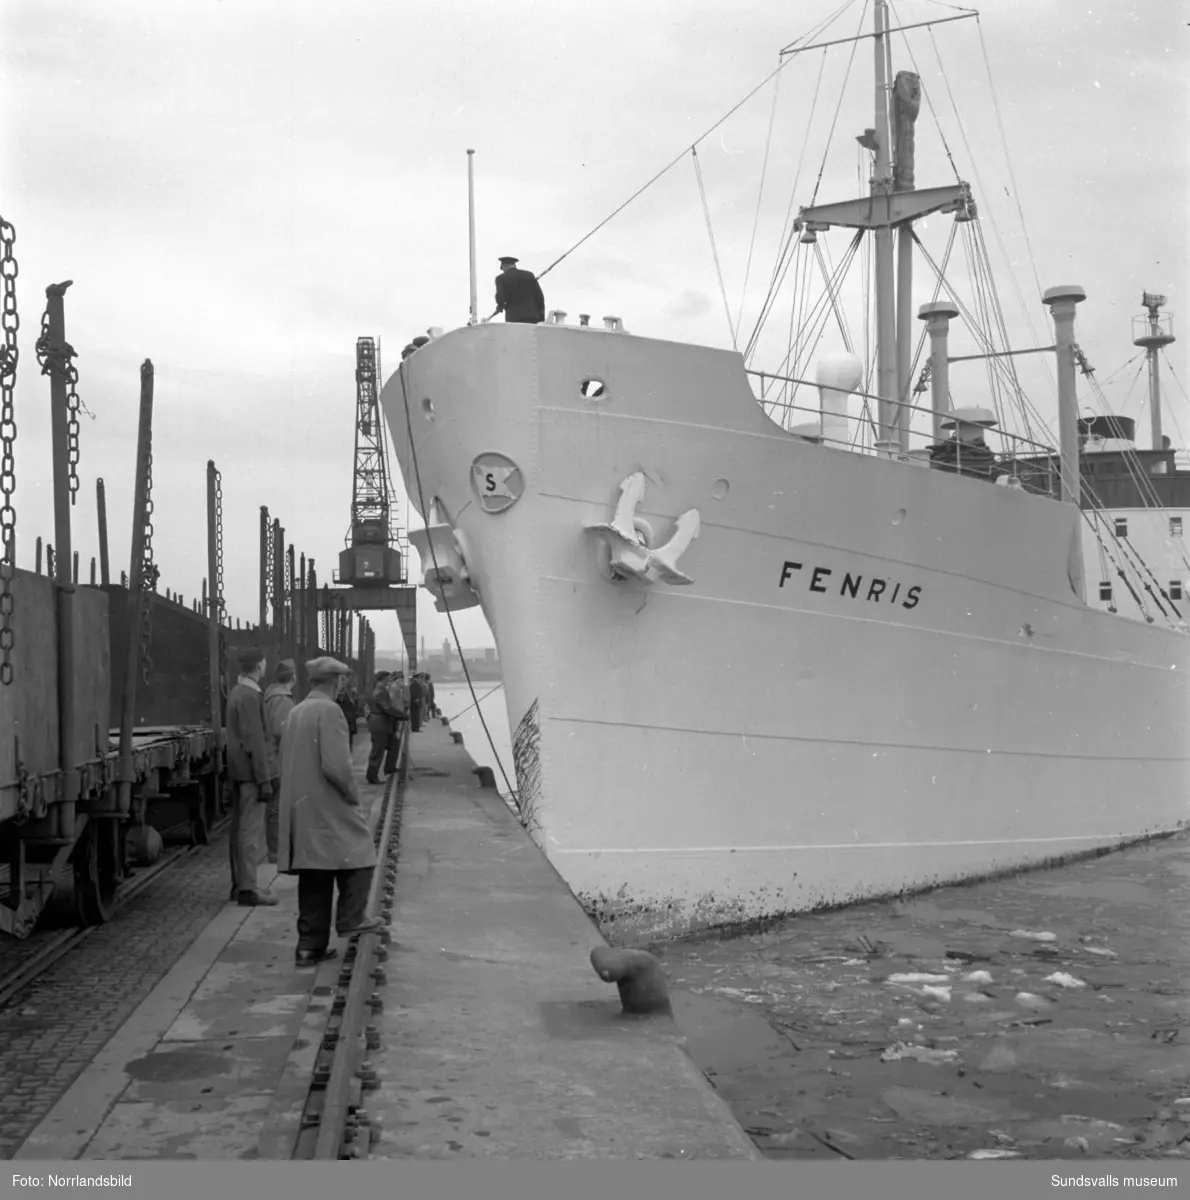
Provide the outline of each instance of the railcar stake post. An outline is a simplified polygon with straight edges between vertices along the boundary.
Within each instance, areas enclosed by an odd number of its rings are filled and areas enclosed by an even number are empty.
[[[214,757],[214,769],[217,777],[221,771],[223,759],[222,694],[221,686],[223,665],[220,649],[220,597],[218,593],[218,548],[216,466],[212,460],[207,463],[208,572],[206,595],[206,608],[208,619],[209,694],[210,718],[215,740]]]
[[[265,638],[268,619],[268,596],[269,590],[268,565],[269,540],[271,533],[268,508],[261,505],[260,514],[259,586],[259,626],[261,639]]]
[[[62,804],[56,808],[56,836],[74,840],[75,806],[79,793],[79,781],[74,759],[76,753],[74,620],[76,579],[71,577],[75,559],[72,553],[69,422],[70,418],[67,395],[67,374],[70,365],[64,325],[64,295],[71,283],[67,282],[47,286],[47,355],[50,379],[55,535],[54,577],[57,598],[59,737],[59,763],[62,774]]]
[[[154,381],[153,364],[147,358],[141,366],[141,394],[134,492],[124,672],[121,706],[118,777],[119,783],[119,813],[126,817],[131,811],[131,792],[133,781],[132,746],[136,709],[137,678],[140,661],[143,605],[150,602],[145,595],[145,556],[149,461],[151,452]]]
[[[100,581],[104,587],[110,584],[108,537],[105,488],[104,479],[98,478],[96,488],[100,560]]]

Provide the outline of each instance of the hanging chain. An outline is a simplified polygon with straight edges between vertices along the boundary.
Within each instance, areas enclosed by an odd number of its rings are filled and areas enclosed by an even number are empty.
[[[3,279],[2,319],[4,343],[0,351],[0,389],[2,393],[2,410],[0,414],[0,439],[2,443],[0,462],[0,489],[3,499],[0,509],[0,604],[0,685],[9,686],[13,680],[12,652],[15,642],[12,620],[14,609],[12,586],[15,564],[16,515],[12,500],[15,489],[15,445],[17,433],[14,404],[14,390],[19,352],[17,341],[19,322],[16,300],[16,281],[18,265],[14,252],[15,228],[0,216],[0,275]]]
[[[42,316],[40,333],[35,349],[43,376],[57,372],[66,381],[68,422],[67,431],[67,455],[71,504],[75,505],[79,486],[78,469],[80,458],[79,415],[81,404],[77,391],[78,372],[73,360],[77,355],[72,346],[64,341],[61,347],[51,347],[49,333],[49,310],[48,305]]]
[[[216,500],[216,561],[217,579],[216,583],[217,611],[218,620],[222,621],[226,612],[226,606],[224,595],[223,536],[221,473],[216,469],[215,474]]]
[[[277,606],[275,594],[274,565],[274,546],[273,529],[267,507],[263,511],[264,517],[265,539],[265,611],[266,623],[275,630],[276,624],[276,612]]]
[[[146,480],[145,503],[144,549],[141,607],[141,663],[142,679],[146,686],[150,684],[153,666],[151,652],[152,630],[151,620],[152,596],[157,587],[159,571],[153,560],[153,472],[152,441],[149,437],[146,449]]]

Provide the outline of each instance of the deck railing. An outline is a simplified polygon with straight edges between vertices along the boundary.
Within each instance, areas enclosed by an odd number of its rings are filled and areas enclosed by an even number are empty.
[[[746,374],[760,380],[760,394],[757,399],[769,417],[790,433],[810,443],[960,474],[1054,498],[1060,495],[1060,453],[1055,447],[997,428],[986,430],[985,439],[998,439],[999,450],[986,442],[961,441],[956,437],[944,435],[941,441],[933,432],[934,409],[905,401],[892,401],[908,428],[910,447],[906,450],[897,438],[881,442],[877,425],[871,413],[827,413],[827,425],[846,423],[848,437],[827,433],[823,426],[823,414],[819,405],[802,405],[767,393],[766,384],[805,386],[817,389],[819,385],[811,381],[749,369]],[[932,428],[920,431],[910,424],[914,413],[928,417]],[[860,390],[848,394],[876,403],[878,397]],[[805,414],[805,424],[796,423],[795,414]]]

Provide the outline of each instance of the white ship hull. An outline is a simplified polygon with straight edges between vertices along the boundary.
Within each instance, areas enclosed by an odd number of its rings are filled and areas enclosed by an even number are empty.
[[[502,660],[523,820],[563,878],[612,939],[627,943],[912,890],[1094,851],[1183,827],[1188,821],[1188,646],[1185,635],[1093,610],[1074,594],[1067,569],[1080,535],[1074,507],[981,481],[810,444],[781,431],[754,402],[738,354],[562,326],[501,325],[457,330],[419,349],[380,397],[407,488],[419,510],[437,499],[459,542]],[[590,525],[610,520],[622,480],[640,470],[650,482],[640,512],[663,544],[683,511],[698,509],[702,531],[680,560],[692,586],[609,582]],[[509,457],[523,474],[523,493],[505,512],[485,512],[472,485],[472,460],[493,451]],[[579,386],[592,377],[606,385],[601,400],[584,399]]]

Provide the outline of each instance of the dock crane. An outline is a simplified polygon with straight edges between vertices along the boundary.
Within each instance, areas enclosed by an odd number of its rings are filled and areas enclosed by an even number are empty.
[[[379,349],[373,337],[360,337],[356,344],[356,390],[355,453],[350,526],[335,578],[336,586],[324,588],[319,598],[319,609],[329,615],[376,610],[395,610],[401,629],[410,669],[416,669],[416,588],[408,585],[405,567],[409,550],[396,524],[396,503],[389,478],[387,440],[378,401]]]

